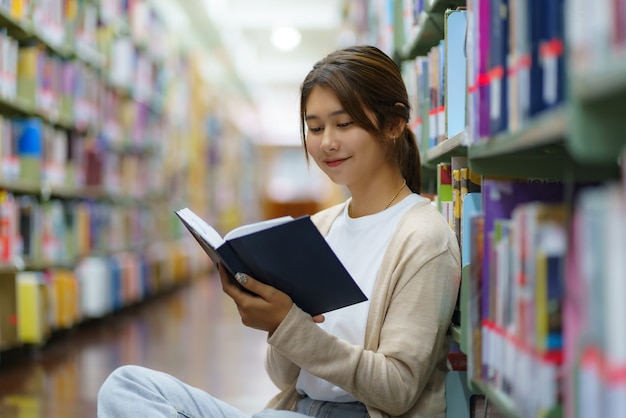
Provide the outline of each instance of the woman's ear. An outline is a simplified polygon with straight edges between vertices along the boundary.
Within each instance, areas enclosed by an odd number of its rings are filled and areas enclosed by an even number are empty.
[[[390,138],[397,138],[401,136],[404,131],[405,128],[407,123],[404,119],[400,118],[397,118],[394,122],[389,125],[387,129],[387,134],[388,134]]]
[[[391,136],[398,137],[403,133],[407,123],[409,119],[408,108],[404,104],[400,102],[396,102],[394,106],[401,108],[400,112],[401,112],[402,116],[398,116],[398,118],[394,120],[392,127],[393,132]]]

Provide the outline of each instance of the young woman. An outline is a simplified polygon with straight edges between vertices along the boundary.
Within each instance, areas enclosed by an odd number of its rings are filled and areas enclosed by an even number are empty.
[[[420,161],[415,139],[407,124],[410,112],[406,89],[397,65],[379,49],[369,46],[356,46],[333,52],[316,64],[304,80],[301,89],[301,120],[303,144],[306,152],[334,183],[347,186],[351,196],[346,202],[317,213],[311,218],[366,295],[369,301],[311,318],[296,306],[286,294],[242,274],[237,274],[236,280],[256,297],[234,285],[225,269],[220,268],[223,290],[234,300],[245,325],[268,332],[267,372],[281,391],[258,416],[274,416],[375,417],[445,417],[445,389],[446,361],[449,345],[447,334],[460,283],[460,257],[458,245],[450,227],[428,200],[420,196]],[[100,390],[98,408],[100,417],[119,416],[246,417],[243,413],[200,390],[189,386],[166,374],[135,366],[125,366],[112,373]]]

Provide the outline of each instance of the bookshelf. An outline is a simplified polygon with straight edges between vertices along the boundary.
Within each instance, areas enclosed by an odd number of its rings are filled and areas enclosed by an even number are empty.
[[[104,316],[178,285],[209,269],[209,261],[173,216],[173,210],[185,205],[192,197],[198,201],[208,201],[206,192],[208,147],[206,120],[216,110],[203,101],[208,89],[206,81],[198,77],[200,58],[175,42],[162,42],[169,27],[149,0],[123,1],[73,0],[58,2],[12,0],[0,6],[0,47],[3,53],[0,87],[0,351],[27,345],[42,347],[54,331],[71,327],[87,319]],[[204,203],[195,207],[204,213],[208,208]]]
[[[623,51],[619,57],[610,59],[604,64],[595,69],[584,69],[572,70],[571,78],[569,83],[568,122],[571,126],[569,145],[571,152],[580,161],[607,165],[615,162],[624,145],[623,135],[615,135],[626,130],[626,121],[623,117],[624,104],[626,100],[626,61],[623,57]],[[593,135],[595,139],[593,145],[587,139]]]
[[[462,130],[462,132],[451,137],[437,145],[424,151],[424,159],[423,164],[429,167],[435,167],[439,162],[449,161],[451,156],[463,156],[467,155],[466,136],[466,132]]]
[[[536,116],[517,132],[508,132],[499,134],[486,141],[473,144],[467,148],[467,155],[470,160],[471,167],[475,172],[483,175],[511,177],[530,177],[543,179],[584,180],[590,181],[611,178],[619,175],[617,166],[612,167],[606,164],[590,163],[577,159],[570,150],[568,122],[568,114],[564,105],[554,109],[547,110]]]
[[[529,369],[548,374],[557,370],[563,380],[549,379],[529,385],[527,376],[519,370],[511,376],[510,363],[492,358],[469,374],[468,385],[475,393],[481,393],[507,417],[529,416],[574,417],[578,408],[586,408],[597,416],[619,416],[615,405],[607,406],[600,393],[585,402],[587,390],[576,385],[583,381],[607,391],[614,380],[623,386],[616,373],[626,369],[626,353],[617,354],[611,346],[599,355],[597,346],[586,346],[585,337],[602,347],[624,340],[624,333],[608,323],[594,330],[579,331],[564,309],[575,309],[579,315],[603,315],[612,296],[591,289],[618,288],[604,268],[596,249],[601,235],[592,234],[596,244],[578,243],[589,239],[579,231],[585,226],[574,225],[573,219],[581,218],[596,222],[595,228],[607,228],[619,243],[624,221],[623,197],[625,188],[623,160],[626,154],[626,41],[623,30],[626,23],[613,2],[589,3],[581,0],[500,2],[491,0],[423,0],[408,1],[390,0],[394,8],[394,49],[390,53],[403,69],[411,97],[415,90],[426,89],[423,98],[414,98],[412,104],[417,113],[410,125],[415,131],[421,150],[425,189],[436,190],[436,170],[441,165],[466,159],[468,169],[483,179],[501,179],[506,190],[506,179],[528,179],[528,183],[553,184],[570,219],[562,233],[571,241],[560,256],[560,265],[574,265],[563,271],[564,292],[559,300],[564,306],[560,318],[567,341],[557,352],[534,349],[535,338],[513,334],[497,320],[493,331],[483,331],[478,341],[486,335],[502,347],[513,341],[520,359],[527,358]],[[446,67],[435,68],[436,60],[428,62],[426,73],[421,66],[437,47],[442,52],[447,40],[446,22],[447,10],[468,9],[468,36],[465,40],[467,76],[465,131],[448,137],[442,135],[441,122],[428,116],[442,105],[438,97],[447,82],[441,80]],[[511,44],[492,37],[504,30],[499,26],[515,7],[518,11],[532,3],[532,12],[546,13],[533,19],[545,19],[547,30],[540,41],[537,34],[525,30],[527,22],[515,14],[516,36],[528,36],[531,42],[545,42],[535,50],[515,50],[512,58],[508,85],[498,84],[503,74],[489,64],[503,58],[494,52],[494,48],[508,48]],[[473,275],[484,278],[495,273],[475,272],[476,264],[488,269],[486,255],[482,254],[479,262],[464,255],[460,301],[461,325],[452,325],[448,334],[468,356],[468,365],[485,352],[475,353],[476,335],[466,306],[476,305]],[[591,253],[597,258],[592,287],[582,290],[577,272],[584,267],[576,258]],[[612,251],[606,259],[614,276],[623,277],[625,268],[621,256]],[[492,103],[515,104],[506,115],[506,129],[494,124],[502,108]],[[503,218],[492,233],[507,239],[512,220]],[[500,16],[490,15],[489,19],[473,14],[478,6],[489,8],[497,5]],[[533,211],[529,196],[521,199],[516,217],[524,210]],[[478,31],[492,43],[486,49],[477,42],[474,34]],[[606,217],[617,224],[615,228],[601,226],[599,220]],[[604,212],[599,202],[611,201],[613,212]],[[516,95],[517,103],[508,96],[495,96],[490,90]],[[381,0],[368,2],[373,10],[388,2]],[[530,51],[539,66],[527,66]],[[481,236],[480,242],[489,243],[494,238]],[[538,274],[531,279],[534,287],[536,280],[545,280]],[[419,61],[418,69],[413,74],[412,63]],[[491,125],[480,124],[483,119],[491,119]],[[494,307],[503,304],[496,295]],[[611,309],[621,311],[617,300]],[[465,244],[475,247],[474,237]],[[476,315],[483,316],[483,304]],[[492,108],[479,108],[487,102]],[[541,99],[546,105],[537,106]]]
[[[433,0],[429,5],[425,5],[419,14],[416,19],[416,28],[410,36],[405,39],[401,37],[395,39],[400,41],[398,50],[400,51],[397,55],[402,60],[408,60],[417,56],[426,55],[431,48],[439,43],[444,37],[444,12],[448,9],[452,9],[465,6],[465,0]],[[402,4],[397,4],[396,7],[402,7]]]

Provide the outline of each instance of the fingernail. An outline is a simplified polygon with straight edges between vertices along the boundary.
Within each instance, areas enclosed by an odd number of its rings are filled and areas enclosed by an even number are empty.
[[[247,276],[243,273],[239,272],[235,274],[235,279],[241,284],[245,284],[247,281]]]

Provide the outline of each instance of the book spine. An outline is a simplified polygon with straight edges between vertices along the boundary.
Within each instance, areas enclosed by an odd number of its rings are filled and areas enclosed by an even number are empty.
[[[477,12],[478,16],[478,92],[479,96],[478,109],[478,136],[480,140],[485,140],[491,135],[490,124],[490,104],[489,81],[489,62],[490,40],[491,36],[490,31],[490,25],[491,21],[490,10],[491,7],[490,0],[477,0],[478,8]]]
[[[466,122],[466,107],[465,103],[467,71],[467,62],[465,56],[465,41],[467,30],[467,11],[452,11],[446,14],[446,21],[447,35],[445,39],[445,111],[446,117],[445,138],[450,138],[459,133],[465,130]]]
[[[437,206],[439,211],[444,217],[452,229],[453,223],[453,208],[452,173],[451,163],[439,163],[437,166]]]
[[[490,88],[490,129],[492,136],[507,130],[508,110],[508,74],[507,53],[509,46],[508,0],[491,0],[491,15],[492,25],[489,72]]]
[[[18,339],[22,342],[28,344],[41,344],[45,339],[47,335],[47,317],[45,287],[41,273],[29,272],[21,272],[16,276],[17,286],[16,302],[17,307]]]
[[[468,346],[468,379],[483,380],[482,331],[482,299],[483,295],[482,290],[483,285],[482,274],[484,251],[484,216],[478,214],[470,218],[470,224],[469,228],[471,240],[470,267],[470,289],[468,299],[467,308],[463,307],[470,318],[469,324],[471,337]]]

